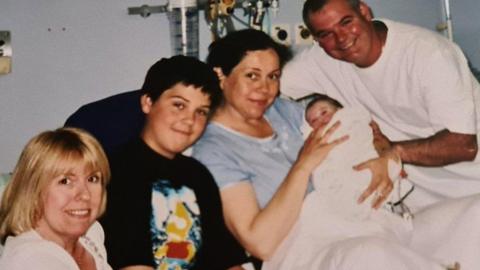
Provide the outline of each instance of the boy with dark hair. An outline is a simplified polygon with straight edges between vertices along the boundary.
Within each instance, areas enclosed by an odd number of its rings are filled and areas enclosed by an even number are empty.
[[[217,77],[210,67],[194,58],[182,56],[175,56],[168,59],[163,59],[154,64],[147,73],[140,98],[141,107],[146,117],[145,124],[139,138],[132,141],[121,148],[111,156],[112,181],[108,189],[109,200],[106,213],[101,222],[105,229],[107,249],[110,263],[114,269],[227,269],[243,263],[245,255],[242,249],[226,229],[223,219],[222,208],[217,186],[208,170],[200,163],[194,159],[180,154],[199,138],[203,131],[210,115],[219,103],[221,94]]]

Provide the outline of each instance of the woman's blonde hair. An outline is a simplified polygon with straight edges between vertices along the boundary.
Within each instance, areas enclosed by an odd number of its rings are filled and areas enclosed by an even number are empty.
[[[8,235],[16,235],[34,228],[38,220],[42,215],[43,206],[41,196],[48,184],[55,178],[81,165],[85,165],[94,170],[100,172],[103,189],[101,206],[99,216],[105,211],[106,199],[106,186],[110,178],[110,171],[107,158],[102,148],[95,138],[83,130],[75,128],[61,128],[56,130],[43,132],[31,139],[23,150],[13,172],[12,177],[3,194],[0,206],[0,240],[3,244]]]

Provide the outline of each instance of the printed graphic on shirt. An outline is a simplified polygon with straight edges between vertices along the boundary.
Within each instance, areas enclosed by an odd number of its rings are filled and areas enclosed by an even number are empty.
[[[152,185],[152,216],[150,224],[152,239],[155,269],[164,270],[191,269],[195,259],[195,255],[199,249],[202,241],[201,236],[200,211],[194,192],[189,188],[184,186],[177,188],[172,186],[169,180],[159,180]]]

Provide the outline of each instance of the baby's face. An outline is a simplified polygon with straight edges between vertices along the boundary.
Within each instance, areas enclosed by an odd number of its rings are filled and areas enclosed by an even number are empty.
[[[306,120],[311,127],[315,129],[321,128],[328,124],[335,113],[339,109],[327,101],[316,101],[306,112]]]

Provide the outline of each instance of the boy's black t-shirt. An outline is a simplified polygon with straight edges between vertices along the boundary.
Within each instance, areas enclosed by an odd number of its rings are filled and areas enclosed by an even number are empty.
[[[107,190],[107,209],[101,221],[105,231],[105,242],[109,262],[114,269],[135,265],[149,265],[157,269],[174,269],[176,265],[182,269],[223,269],[244,263],[246,259],[244,251],[225,227],[218,188],[208,170],[200,163],[194,159],[180,154],[171,160],[159,155],[147,146],[142,140],[138,139],[124,146],[110,158],[112,178]]]

